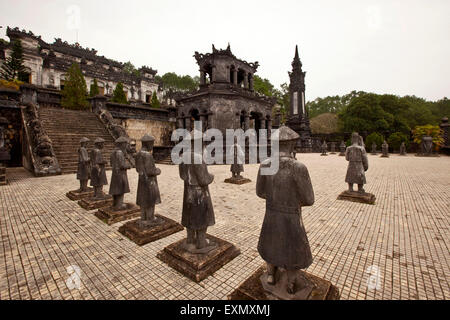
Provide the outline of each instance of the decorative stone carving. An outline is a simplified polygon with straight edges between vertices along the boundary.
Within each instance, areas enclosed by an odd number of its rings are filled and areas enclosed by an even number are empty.
[[[338,200],[347,200],[357,202],[368,203],[373,204],[375,200],[375,195],[368,193],[366,193],[363,187],[366,182],[365,171],[368,171],[368,158],[365,149],[361,144],[361,138],[355,131],[352,135],[352,145],[346,149],[346,160],[349,161],[345,182],[348,183],[348,190],[339,195]],[[353,189],[353,184],[358,184],[358,190],[356,193]]]

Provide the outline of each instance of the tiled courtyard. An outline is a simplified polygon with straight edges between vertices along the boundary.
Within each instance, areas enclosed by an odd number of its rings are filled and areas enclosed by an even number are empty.
[[[0,299],[224,299],[263,263],[256,248],[265,208],[264,200],[257,198],[254,190],[258,165],[247,165],[244,174],[253,181],[242,186],[226,184],[222,181],[230,175],[229,166],[210,166],[209,170],[215,175],[215,182],[210,186],[216,217],[216,224],[208,232],[231,242],[241,249],[241,254],[210,277],[197,284],[181,275],[156,258],[157,251],[185,236],[185,230],[140,248],[117,231],[121,223],[108,226],[93,215],[93,211],[86,211],[65,196],[67,191],[79,188],[74,174],[40,178],[34,178],[22,169],[7,170],[10,185],[0,187]],[[307,271],[330,281],[340,289],[342,299],[450,299],[449,279],[450,157],[428,158],[392,155],[388,158],[369,156],[370,165],[367,175],[366,190],[377,195],[375,206],[336,200],[338,194],[346,188],[344,181],[347,164],[344,158],[333,154],[323,158],[317,154],[298,154],[297,158],[305,163],[310,173],[316,197],[314,206],[303,209],[303,217],[313,253],[314,261]],[[183,184],[179,177],[177,166],[159,165],[162,171],[159,181],[162,201],[155,211],[177,221],[181,219]],[[81,288],[69,290],[66,284],[67,268],[72,264],[81,268]],[[369,289],[367,284],[370,274],[366,272],[371,265],[379,269],[380,277],[379,289]],[[128,174],[132,193],[126,195],[126,200],[134,202],[137,185],[137,174],[133,168]]]

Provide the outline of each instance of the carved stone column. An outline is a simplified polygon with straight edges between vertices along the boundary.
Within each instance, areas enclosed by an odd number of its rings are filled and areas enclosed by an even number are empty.
[[[205,78],[205,72],[204,70],[200,70],[200,85],[204,85],[206,83]]]
[[[189,116],[185,116],[185,129],[189,130],[190,132],[191,128],[191,117]]]
[[[200,114],[200,119],[202,126],[202,131],[205,131],[206,130],[207,122],[206,124],[207,120],[207,114]]]
[[[211,82],[213,82],[213,84],[216,80],[216,66],[212,66],[212,71]]]
[[[247,89],[248,89],[248,74],[249,73],[245,72],[244,77],[244,88]]]
[[[238,72],[236,67],[233,71],[233,83],[236,87],[237,86]]]
[[[265,129],[266,127],[265,119],[261,119],[260,122],[260,129]]]
[[[253,91],[254,89],[253,87],[254,83],[253,76],[254,75],[250,74],[249,85],[249,89]]]
[[[244,130],[245,131],[247,131],[249,129],[250,119],[249,114],[245,114]]]

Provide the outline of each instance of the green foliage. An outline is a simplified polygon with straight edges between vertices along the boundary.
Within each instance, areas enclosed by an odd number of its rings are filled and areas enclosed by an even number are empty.
[[[422,141],[423,136],[432,136],[434,145],[438,147],[438,148],[442,146],[444,142],[443,135],[443,131],[437,125],[433,125],[427,124],[428,125],[418,126],[413,130],[413,138],[415,143],[420,144]]]
[[[377,148],[381,148],[381,146],[384,140],[384,137],[380,134],[376,132],[373,132],[367,136],[365,142],[366,147],[371,149],[373,142],[375,142],[377,146]]]
[[[391,134],[388,139],[387,142],[390,147],[394,150],[399,150],[402,142],[405,142],[405,146],[408,147],[409,145],[409,140],[408,136],[400,132],[396,132],[392,134]]]
[[[258,76],[259,75],[254,75],[253,78],[253,87],[255,91],[259,93],[270,97],[276,95],[275,89],[268,79],[264,79]]]
[[[0,79],[0,87],[14,90],[18,90],[20,89],[20,85],[24,83],[23,82],[18,80],[14,80],[8,81],[9,80]]]
[[[310,119],[310,125],[312,133],[317,134],[327,134],[336,133],[338,130],[338,118],[336,114],[330,113],[324,113]]]
[[[130,74],[137,76],[139,76],[141,75],[139,71],[140,70],[137,70],[135,66],[129,61],[123,64],[123,68],[122,70],[127,73]]]
[[[352,98],[359,96],[366,93],[359,91],[360,92],[354,91],[346,95],[342,96],[328,96],[324,98],[317,98],[313,101],[306,102],[306,107],[309,113],[309,117],[312,118],[324,113],[333,113],[337,114],[345,107],[349,104]]]
[[[20,40],[14,40],[11,55],[7,57],[0,71],[0,76],[4,79],[9,81],[16,80],[27,82],[28,81],[29,69],[24,66],[23,48]]]
[[[151,107],[156,108],[160,108],[160,103],[157,97],[156,92],[155,90],[152,95],[151,102]]]
[[[100,93],[97,81],[94,77],[94,81],[90,86],[90,91],[89,96],[92,97],[93,97],[99,94]]]
[[[180,76],[173,72],[167,72],[162,77],[158,76],[155,77],[155,80],[160,83],[163,89],[168,91],[172,93],[177,92],[185,92],[195,90],[199,87],[199,77],[192,77],[188,75]]]
[[[116,86],[113,92],[113,95],[111,99],[112,102],[124,104],[128,104],[127,98],[124,91],[123,86],[123,85],[120,81]]]
[[[61,93],[62,94],[61,105],[63,108],[74,109],[83,109],[88,108],[89,104],[87,100],[87,88],[86,83],[81,71],[80,67],[77,63],[73,63],[69,69],[64,85],[64,87]]]

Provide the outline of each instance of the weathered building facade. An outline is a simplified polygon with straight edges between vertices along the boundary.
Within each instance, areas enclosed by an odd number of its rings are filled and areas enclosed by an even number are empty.
[[[7,27],[7,35],[10,40],[9,44],[0,43],[0,66],[11,53],[12,45],[15,40],[20,40],[23,48],[24,58],[24,64],[29,70],[28,83],[50,89],[63,89],[66,73],[73,62],[77,62],[80,66],[88,88],[97,78],[100,94],[111,95],[118,82],[122,82],[128,101],[149,102],[154,91],[160,100],[162,99],[162,92],[158,90],[158,85],[154,80],[157,70],[144,66],[138,69],[139,74],[124,71],[124,64],[98,55],[96,50],[82,47],[77,43],[70,44],[58,38],[51,44],[46,42],[31,32]]]
[[[299,152],[312,152],[311,133],[308,111],[306,107],[305,92],[305,77],[306,73],[302,69],[302,64],[299,57],[298,51],[298,47],[296,46],[294,58],[292,64],[292,72],[289,72],[290,82],[289,86],[290,104],[286,125],[295,131],[301,136],[297,143],[296,150]]]
[[[229,46],[224,50],[217,50],[213,44],[212,53],[202,54],[195,52],[194,56],[199,66],[200,76],[200,88],[195,92],[176,97],[177,105],[177,127],[191,129],[195,121],[201,121],[203,129],[215,128],[220,130],[225,134],[226,129],[240,129],[246,130],[250,128],[259,129],[271,129],[272,125],[271,113],[276,100],[265,96],[255,93],[253,86],[253,76],[259,66],[258,62],[251,63],[237,58],[233,55]]]

